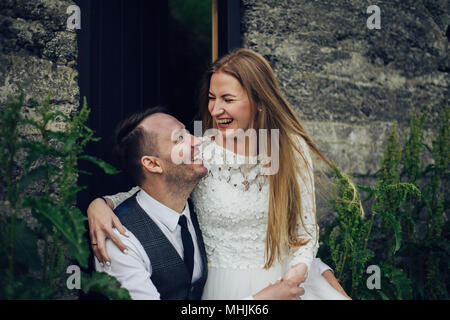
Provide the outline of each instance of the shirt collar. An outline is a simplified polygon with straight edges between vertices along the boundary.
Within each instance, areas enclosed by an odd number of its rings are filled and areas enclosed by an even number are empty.
[[[187,202],[186,202],[184,210],[181,214],[170,208],[166,206],[152,197],[147,193],[141,189],[137,195],[136,199],[139,204],[144,210],[151,218],[155,218],[168,228],[172,232],[174,232],[178,224],[179,219],[181,215],[185,215],[188,221],[190,222],[190,215],[189,206]]]

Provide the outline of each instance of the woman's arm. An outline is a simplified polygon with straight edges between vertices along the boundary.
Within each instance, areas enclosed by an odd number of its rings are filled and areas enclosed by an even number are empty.
[[[322,270],[318,271],[327,281],[330,285],[347,298],[351,299],[346,293],[335,277],[330,267],[324,264],[319,258],[315,258],[319,247],[318,240],[319,232],[319,228],[317,224],[316,213],[315,196],[313,166],[308,147],[304,140],[300,139],[299,144],[300,148],[303,152],[305,159],[301,158],[303,165],[303,171],[299,179],[302,201],[302,212],[303,224],[297,223],[298,237],[309,240],[307,244],[296,250],[293,254],[293,258],[290,263],[291,268],[288,270],[283,278],[289,279],[298,274],[304,275],[306,281],[308,269],[309,270],[315,259],[315,266]]]
[[[127,192],[121,192],[114,195],[109,195],[102,197],[104,198],[109,202],[107,203],[112,203],[112,207],[110,206],[113,210],[114,209],[127,199],[134,195],[134,194],[140,190],[140,187],[136,186]]]
[[[110,238],[119,249],[125,253],[128,251],[125,245],[124,245],[113,231],[113,227],[117,229],[122,235],[126,236],[126,230],[112,210],[118,205],[139,190],[137,186],[128,192],[119,193],[115,195],[102,198],[98,198],[91,202],[87,210],[87,215],[88,215],[91,244],[94,254],[100,263],[104,263],[109,264],[111,260],[108,256],[105,247],[105,239]]]
[[[316,255],[319,246],[318,241],[318,234],[319,230],[316,219],[314,178],[312,161],[309,152],[309,148],[303,139],[299,139],[299,147],[305,158],[299,156],[302,170],[301,174],[298,178],[301,194],[302,218],[302,222],[298,220],[297,227],[297,233],[298,237],[309,242],[294,251],[290,263],[291,269],[287,272],[285,276],[289,277],[293,274],[300,273],[307,277],[307,273]]]
[[[334,289],[335,289],[350,300],[352,300],[350,296],[347,295],[347,294],[338,281],[335,277],[332,271],[328,269],[321,274]]]

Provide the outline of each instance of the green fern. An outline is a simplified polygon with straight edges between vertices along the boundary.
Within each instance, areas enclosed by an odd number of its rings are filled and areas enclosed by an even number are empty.
[[[358,186],[359,190],[368,194],[364,202],[369,207],[368,214],[363,215],[359,202],[360,196],[354,193],[350,175],[343,174],[335,165],[335,193],[331,202],[337,215],[334,221],[325,227],[325,231],[321,238],[320,256],[334,267],[341,283],[346,291],[355,299],[449,299],[447,288],[450,256],[450,248],[448,237],[450,228],[447,217],[449,201],[445,199],[448,192],[450,147],[449,138],[449,107],[445,106],[436,137],[431,147],[424,144],[423,129],[426,119],[426,113],[419,114],[413,110],[410,123],[409,134],[402,147],[397,130],[397,123],[393,125],[391,132],[387,139],[377,176],[376,186]],[[366,287],[364,270],[373,263],[381,268],[381,290],[370,290]],[[423,158],[426,152],[430,152],[434,161],[431,165],[423,167]]]
[[[84,147],[91,141],[97,141],[92,130],[86,126],[89,110],[85,100],[81,110],[70,118],[53,108],[48,97],[40,105],[34,102],[33,106],[37,112],[37,118],[27,119],[22,116],[23,94],[17,99],[9,97],[0,115],[0,160],[4,165],[0,167],[0,188],[7,190],[7,211],[0,227],[0,235],[3,246],[0,246],[0,266],[1,274],[7,274],[6,278],[0,277],[0,299],[48,299],[61,296],[68,293],[65,287],[66,269],[69,259],[74,259],[82,267],[88,267],[89,247],[85,237],[86,231],[85,223],[87,219],[75,205],[77,194],[83,187],[76,185],[79,173],[78,164],[80,160],[92,162],[103,168],[106,173],[113,174],[117,172],[113,167],[99,159],[84,154]],[[87,288],[105,289],[104,295],[116,297],[129,298],[120,287],[117,281],[110,281],[108,287],[103,286],[104,278],[99,276],[91,277],[83,272],[82,278],[90,279]],[[39,224],[32,229],[17,215],[28,210]],[[56,131],[50,129],[50,125],[58,116],[65,120],[65,131]],[[32,138],[19,136],[19,129],[29,128],[38,133]],[[36,244],[39,240],[43,245],[39,252]]]

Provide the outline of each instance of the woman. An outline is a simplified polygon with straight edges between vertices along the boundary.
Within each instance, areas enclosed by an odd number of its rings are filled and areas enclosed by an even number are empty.
[[[193,191],[192,198],[202,231],[208,257],[208,278],[202,299],[231,299],[249,296],[281,278],[288,279],[298,273],[305,275],[305,294],[301,299],[344,299],[349,298],[338,284],[334,288],[320,275],[320,271],[312,266],[318,247],[318,228],[315,211],[314,181],[310,151],[330,165],[329,161],[312,142],[306,133],[292,108],[283,96],[270,66],[262,56],[248,49],[238,49],[217,60],[206,74],[203,81],[200,108],[204,130],[216,129],[212,138],[205,138],[203,162],[208,172]],[[242,139],[234,137],[240,128],[244,131],[254,128],[258,144],[248,136]],[[271,159],[270,166],[275,166],[276,170],[267,175],[267,157],[263,155],[262,149],[269,152]],[[134,192],[112,197],[116,205]],[[265,134],[259,129],[266,129]]]

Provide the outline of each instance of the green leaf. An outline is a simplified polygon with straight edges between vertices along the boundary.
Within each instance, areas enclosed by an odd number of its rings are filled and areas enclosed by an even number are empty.
[[[427,144],[426,143],[422,143],[422,147],[423,146],[431,153],[429,154],[433,154],[432,148]]]
[[[32,167],[33,164],[40,158],[42,154],[38,152],[27,152],[27,154],[24,165],[24,168],[28,168]]]
[[[105,273],[94,272],[91,276],[83,273],[82,280],[82,289],[84,293],[93,292],[99,293],[103,295],[111,300],[130,300],[131,298],[128,291],[124,288],[122,288],[120,283],[116,278],[112,277]]]
[[[381,290],[376,290],[376,291],[380,296],[382,299],[383,300],[392,300]]]
[[[77,141],[77,137],[72,137],[70,136],[66,139],[65,144],[63,147],[63,152],[66,153],[67,153],[72,150]]]
[[[391,281],[394,285],[396,289],[397,293],[397,297],[400,299],[404,299],[409,300],[412,298],[412,291],[411,282],[408,278],[406,274],[403,270],[396,268],[395,267],[392,271],[392,277]]]
[[[92,173],[85,170],[78,169],[77,172],[78,174],[91,175],[92,175]]]
[[[84,236],[87,231],[85,226],[85,222],[87,219],[87,217],[83,215],[79,209],[74,207],[69,210],[71,218],[69,221],[71,221],[72,229],[72,233],[74,241],[70,243],[69,250],[69,254],[76,258],[80,265],[87,268],[90,253],[88,244],[86,239]]]
[[[105,173],[108,174],[113,175],[118,173],[121,171],[119,171],[111,165],[104,161],[96,157],[87,155],[81,155],[79,158],[90,162],[95,164],[104,170]]]
[[[38,253],[37,246],[37,239],[34,233],[28,226],[25,221],[21,220],[16,220],[15,225],[15,243],[14,258],[15,262],[27,268],[38,269],[41,265],[41,261]]]
[[[51,118],[51,119],[56,118],[58,116],[62,117],[63,119],[64,120],[68,122],[70,121],[70,118],[66,115],[60,111],[56,110],[55,110],[50,114]]]
[[[56,157],[62,157],[66,154],[51,146],[48,146],[41,142],[37,141],[24,141],[19,144],[20,147],[27,149],[29,149],[29,152],[33,152],[40,155],[46,155]]]
[[[52,176],[60,170],[57,166],[50,164],[46,166],[40,166],[36,168],[33,169],[21,178],[19,182],[20,188],[24,188],[30,184],[32,182],[37,181],[44,178],[48,175],[48,176]]]
[[[65,132],[49,130],[46,130],[46,133],[49,138],[55,139],[59,141],[64,142],[66,138],[66,134]]]
[[[394,254],[400,249],[401,245],[402,238],[401,237],[401,225],[397,218],[395,216],[388,212],[379,212],[379,214],[388,220],[393,228],[396,245],[395,244]]]
[[[407,215],[404,216],[405,220],[406,221],[408,222],[412,229],[413,233],[416,233],[417,232],[417,228],[416,223],[413,218]]]
[[[374,187],[368,186],[357,185],[358,188],[363,191],[368,192],[372,194],[376,192],[378,190]]]
[[[87,219],[81,213],[77,208],[67,209],[69,208],[60,208],[51,198],[43,196],[32,196],[24,199],[24,206],[32,208],[41,216],[45,218],[52,223],[55,228],[61,233],[66,240],[68,246],[69,254],[75,258],[83,267],[87,267],[89,252],[87,245],[83,236],[86,231],[84,223]]]

